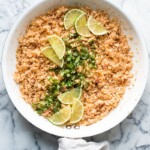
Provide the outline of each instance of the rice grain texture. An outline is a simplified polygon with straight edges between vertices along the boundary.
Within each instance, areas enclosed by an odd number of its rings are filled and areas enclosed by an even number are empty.
[[[103,11],[93,10],[87,7],[82,7],[81,10],[85,11],[88,17],[91,15],[96,19],[102,23],[108,31],[108,34],[101,36],[96,36],[92,34],[90,38],[82,38],[85,45],[90,39],[96,41],[96,53],[97,51],[96,60],[97,68],[90,71],[88,78],[90,84],[86,90],[84,90],[81,99],[85,109],[83,119],[77,124],[82,125],[89,125],[94,123],[100,120],[110,113],[110,111],[117,107],[118,104],[123,97],[127,86],[128,86],[133,75],[132,75],[130,71],[133,65],[132,62],[133,53],[130,49],[126,35],[122,32],[120,23],[115,19],[110,19],[107,13]],[[38,17],[33,20],[29,25],[25,33],[19,40],[19,46],[17,50],[16,56],[17,60],[16,69],[14,76],[14,80],[19,84],[20,90],[25,101],[31,104],[35,102],[39,101],[44,98],[49,84],[48,76],[54,76],[55,74],[49,71],[50,68],[54,68],[56,65],[40,53],[42,47],[49,46],[47,36],[54,34],[58,35],[62,38],[66,37],[70,33],[74,33],[76,29],[65,30],[63,22],[63,18],[67,11],[72,8],[62,6],[53,10],[51,10],[45,14]],[[42,115],[46,117],[51,114],[51,109],[45,111]],[[80,67],[79,70],[83,70]]]

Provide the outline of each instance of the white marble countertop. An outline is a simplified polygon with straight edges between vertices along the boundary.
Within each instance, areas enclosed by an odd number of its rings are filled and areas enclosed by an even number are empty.
[[[57,150],[57,141],[58,137],[48,134],[38,129],[32,125],[22,117],[13,105],[10,99],[7,94],[3,81],[2,77],[1,68],[0,69],[0,150]],[[100,135],[92,137],[86,138],[86,140],[91,141],[100,141],[107,140],[110,142],[110,146],[111,150],[150,150],[150,74],[149,79],[144,93],[139,103],[132,113],[121,123],[112,129]],[[18,17],[20,15],[31,5],[33,5],[40,0],[0,0],[0,58],[1,56],[5,40],[10,29],[13,24]],[[150,0],[109,0],[114,2],[116,5],[120,5],[124,9],[125,9],[137,20],[140,25],[150,53]],[[1,60],[0,62],[0,68],[1,66]],[[150,54],[149,57],[150,60]]]

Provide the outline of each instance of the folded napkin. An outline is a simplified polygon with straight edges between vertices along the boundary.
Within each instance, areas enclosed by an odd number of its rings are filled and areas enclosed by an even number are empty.
[[[61,138],[57,141],[59,142],[59,146],[58,150],[109,150],[109,143],[106,141],[98,143],[92,142],[88,142],[82,139],[75,139],[65,138]]]

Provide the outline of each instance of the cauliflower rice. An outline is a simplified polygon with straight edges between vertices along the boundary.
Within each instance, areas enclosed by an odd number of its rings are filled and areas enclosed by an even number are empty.
[[[88,76],[89,84],[85,91],[84,89],[82,94],[81,99],[84,105],[84,115],[82,119],[78,124],[81,125],[89,125],[94,123],[100,120],[106,116],[112,110],[117,107],[125,92],[126,88],[130,83],[130,80],[133,76],[130,71],[133,65],[132,62],[133,52],[131,52],[126,35],[122,32],[121,27],[119,21],[114,19],[110,19],[107,13],[103,11],[96,10],[92,10],[87,7],[82,7],[81,10],[85,11],[88,17],[91,15],[103,24],[108,31],[108,34],[101,36],[96,36],[92,34],[90,38],[83,38],[82,41],[85,45],[88,45],[89,40],[95,40],[96,48],[96,61],[97,69],[90,69],[90,75]],[[49,45],[47,38],[47,36],[54,34],[64,38],[70,33],[75,33],[75,29],[65,30],[63,22],[63,18],[67,11],[71,9],[70,7],[65,7],[63,6],[47,12],[47,13],[36,18],[30,23],[25,33],[19,40],[19,46],[17,50],[16,56],[17,60],[16,70],[14,76],[14,80],[19,84],[20,90],[25,101],[31,104],[35,103],[39,101],[44,98],[49,84],[48,76],[55,76],[54,72],[48,71],[52,68],[57,66],[53,63],[43,55],[41,53],[41,48]],[[46,117],[52,114],[52,109],[50,108],[42,113],[43,116]],[[79,68],[80,71],[84,68]]]

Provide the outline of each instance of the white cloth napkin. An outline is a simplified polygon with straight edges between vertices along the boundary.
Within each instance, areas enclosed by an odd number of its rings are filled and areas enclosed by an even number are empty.
[[[58,150],[109,150],[109,143],[106,141],[98,143],[92,142],[88,142],[82,139],[73,139],[65,138],[61,138],[57,141],[59,142],[59,146]]]

